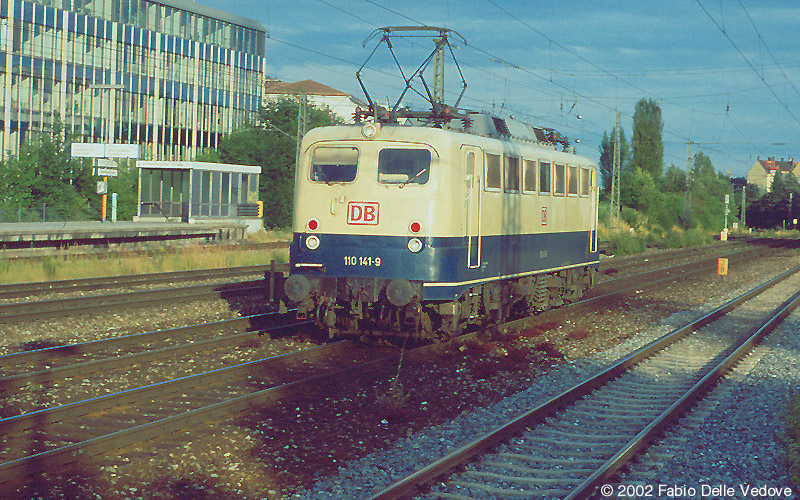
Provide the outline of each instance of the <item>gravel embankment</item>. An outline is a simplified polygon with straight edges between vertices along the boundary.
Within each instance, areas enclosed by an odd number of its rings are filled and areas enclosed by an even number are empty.
[[[566,322],[530,330],[519,336],[475,345],[430,361],[401,366],[400,385],[393,390],[389,380],[364,374],[346,387],[326,387],[302,399],[224,421],[191,429],[182,434],[125,450],[117,457],[100,458],[75,473],[47,476],[23,498],[73,498],[103,500],[201,498],[231,500],[258,499],[356,499],[489,430],[511,416],[575,383],[603,366],[798,262],[795,253],[786,253],[732,266],[726,278],[708,275],[640,291],[612,306]],[[0,342],[10,350],[37,339],[76,341],[174,326],[202,320],[230,318],[245,306],[216,301],[111,314],[101,317],[38,322],[19,326]],[[758,395],[772,403],[762,417],[780,428],[780,408],[792,385],[797,386],[799,345],[783,343],[795,360],[778,350],[773,355],[786,357],[785,374],[764,377],[780,394],[773,398],[765,393]],[[773,455],[757,454],[780,477],[787,477],[775,455],[781,452],[772,440]],[[734,428],[745,437],[757,420],[746,416],[736,426],[718,430],[729,438]],[[665,476],[682,462],[676,459],[664,469],[665,479],[682,475]],[[692,465],[686,465],[687,474],[702,470]],[[748,389],[758,393],[760,385]]]
[[[717,409],[713,418],[682,456],[677,456],[661,473],[660,484],[693,486],[699,491],[703,484],[727,484],[738,488],[740,484],[765,485],[784,488],[789,486],[778,437],[781,431],[780,408],[784,407],[791,391],[797,388],[800,379],[800,341],[796,335],[799,315],[795,314],[781,330],[782,334],[771,336],[764,346],[776,346],[761,361],[746,382],[742,383]],[[529,388],[484,408],[460,414],[450,422],[430,427],[419,433],[395,443],[391,449],[355,460],[340,468],[337,473],[315,483],[313,487],[284,497],[299,500],[360,498],[374,489],[388,484],[506,422],[509,418],[526,410],[573,385],[611,362],[687,322],[690,318],[706,312],[749,289],[750,285],[717,297],[692,311],[677,312],[661,320],[658,326],[634,334],[630,339],[586,359],[570,361],[530,381]],[[695,287],[683,298],[692,301],[720,286],[714,283],[703,288]],[[735,498],[753,498],[742,494],[737,489]],[[662,290],[655,295],[670,292]]]

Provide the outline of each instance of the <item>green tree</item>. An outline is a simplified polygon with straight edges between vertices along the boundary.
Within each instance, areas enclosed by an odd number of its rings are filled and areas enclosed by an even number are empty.
[[[33,202],[33,195],[30,191],[34,176],[29,164],[10,154],[0,162],[0,191],[3,195],[0,199],[0,221],[7,222],[17,222],[18,211],[24,208],[28,208]]]
[[[686,189],[686,175],[684,171],[674,165],[669,166],[660,180],[659,185],[662,192],[680,193],[684,193]]]
[[[139,173],[135,160],[122,159],[118,161],[117,177],[109,177],[109,193],[118,193],[117,206],[117,216],[118,220],[132,220],[134,216],[138,214],[138,193]],[[111,210],[109,206],[108,211],[109,218]]]
[[[632,148],[633,152],[632,161],[633,167],[649,173],[653,179],[659,179],[662,174],[663,166],[663,145],[662,134],[663,126],[661,109],[653,99],[642,99],[636,104],[633,119],[633,129]]]
[[[31,203],[35,206],[46,205],[50,213],[55,212],[64,219],[84,219],[91,213],[90,204],[96,196],[96,183],[91,174],[91,162],[71,157],[71,140],[61,121],[57,116],[51,132],[39,134],[21,145],[18,157],[19,168],[32,173],[32,179],[30,183]]]
[[[602,177],[603,192],[610,194],[613,170],[613,165],[615,136],[617,132],[615,125],[611,131],[610,136],[606,131],[599,147],[600,155],[599,161],[600,163],[600,170]],[[624,129],[619,129],[620,145],[620,173],[626,172],[630,159],[630,149],[625,137]]]
[[[283,98],[260,109],[259,116],[261,126],[248,128],[236,131],[221,139],[217,151],[220,161],[227,163],[262,166],[262,172],[259,185],[260,197],[264,204],[264,223],[266,227],[287,227],[291,225],[294,182],[295,160],[297,144],[296,139],[298,120],[299,100],[295,98]],[[322,108],[309,105],[308,129],[342,122],[327,108]]]
[[[631,172],[626,173],[621,180],[621,203],[629,207],[646,214],[655,208],[658,201],[658,190],[655,182],[650,173],[640,169],[636,168]]]

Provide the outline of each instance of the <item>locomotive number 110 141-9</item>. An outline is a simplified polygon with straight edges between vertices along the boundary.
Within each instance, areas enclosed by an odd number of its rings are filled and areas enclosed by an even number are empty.
[[[381,257],[361,256],[344,256],[344,266],[364,266],[381,267]]]

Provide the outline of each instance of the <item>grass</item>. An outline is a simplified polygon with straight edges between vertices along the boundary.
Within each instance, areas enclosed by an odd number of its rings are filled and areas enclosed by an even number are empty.
[[[273,258],[276,262],[283,263],[288,261],[288,250],[277,250],[255,251],[239,246],[211,246],[188,245],[179,249],[157,249],[144,254],[120,252],[111,256],[81,256],[67,254],[48,256],[41,259],[0,259],[0,284],[47,281],[176,271],[235,267],[257,265],[267,265]],[[280,231],[258,233],[248,240],[259,242],[281,241],[289,239],[290,232]]]

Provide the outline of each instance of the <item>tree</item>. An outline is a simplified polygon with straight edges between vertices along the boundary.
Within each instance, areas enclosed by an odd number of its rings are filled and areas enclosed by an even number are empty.
[[[259,115],[260,126],[235,131],[221,139],[217,151],[219,160],[228,163],[248,165],[258,165],[262,167],[259,186],[261,199],[264,204],[264,223],[266,227],[287,227],[291,225],[296,150],[297,146],[296,135],[298,120],[299,100],[295,98],[282,98],[261,108]],[[327,108],[309,106],[308,129],[342,122]],[[202,155],[212,155],[209,151]]]
[[[613,171],[613,164],[616,127],[612,127],[610,136],[605,132],[601,143],[599,147],[600,153],[599,161],[602,178],[603,192],[610,194]],[[620,145],[620,175],[624,172],[630,160],[630,149],[625,137],[624,129],[619,129]]]
[[[660,180],[659,185],[662,192],[680,193],[683,194],[686,188],[686,175],[684,171],[674,165],[670,165]]]
[[[632,161],[633,167],[649,173],[653,179],[658,179],[662,176],[663,164],[663,145],[662,134],[663,126],[660,106],[654,100],[642,98],[636,105],[633,118],[633,133],[632,144],[633,154]]]
[[[645,214],[656,207],[658,199],[658,190],[655,182],[650,173],[636,167],[633,171],[625,174],[621,183],[621,203],[638,211],[644,212]]]
[[[33,171],[29,166],[27,162],[22,161],[17,157],[9,155],[7,158],[0,162],[0,193],[2,193],[0,200],[0,221],[10,222],[17,220],[17,214],[20,209],[29,207],[33,202],[33,196],[31,192],[31,186],[33,182]]]
[[[138,214],[138,193],[139,173],[135,160],[121,159],[118,162],[118,176],[109,178],[109,193],[113,192],[118,194],[117,205],[117,218],[120,220],[132,220],[134,216]]]

